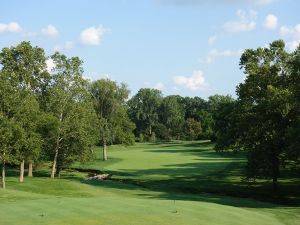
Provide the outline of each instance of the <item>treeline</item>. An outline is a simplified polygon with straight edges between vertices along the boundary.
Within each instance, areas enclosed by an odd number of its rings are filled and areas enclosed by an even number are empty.
[[[235,100],[229,96],[216,95],[210,96],[207,101],[199,97],[184,97],[177,95],[172,95],[163,97],[161,91],[155,89],[143,88],[128,101],[128,113],[131,120],[135,123],[136,127],[134,131],[137,140],[141,141],[169,140],[174,139],[181,140],[215,139],[214,130],[214,115],[219,105],[226,103],[232,102]]]

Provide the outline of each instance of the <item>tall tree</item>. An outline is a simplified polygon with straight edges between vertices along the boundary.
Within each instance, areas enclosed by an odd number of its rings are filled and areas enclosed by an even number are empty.
[[[19,116],[21,112],[25,114],[18,117],[18,120],[25,131],[26,136],[23,140],[23,146],[19,154],[20,168],[20,181],[23,182],[25,158],[32,158],[29,162],[30,168],[32,168],[33,158],[29,155],[36,155],[39,149],[38,144],[39,142],[40,144],[39,135],[35,132],[37,111],[39,111],[39,106],[36,100],[40,97],[49,80],[49,75],[46,70],[46,59],[43,48],[34,47],[28,42],[22,42],[15,47],[7,48],[3,48],[0,54],[0,62],[2,66],[2,71],[9,73],[9,80],[14,87],[19,91],[22,99],[22,104],[19,105]],[[37,144],[34,148],[32,145],[29,149],[29,141],[34,145]],[[28,104],[35,108],[31,110]],[[35,113],[35,119],[31,116]]]
[[[278,188],[278,179],[280,175],[280,169],[287,163],[295,162],[299,160],[299,147],[295,148],[292,142],[300,137],[298,125],[299,123],[299,85],[300,81],[299,76],[299,47],[294,53],[290,54],[284,50],[285,46],[284,42],[280,40],[272,42],[269,47],[254,49],[247,49],[241,57],[240,64],[246,75],[245,82],[241,83],[237,88],[238,99],[235,108],[238,110],[232,110],[229,120],[230,123],[237,123],[238,128],[230,138],[235,138],[235,143],[231,141],[227,142],[223,141],[224,147],[229,147],[236,144],[247,152],[248,161],[247,164],[247,177],[252,178],[263,177],[272,179],[274,193],[276,193]],[[223,108],[226,112],[228,108]]]
[[[134,137],[132,131],[134,129],[134,125],[129,119],[127,113],[127,109],[125,103],[129,95],[129,91],[126,85],[124,84],[119,85],[115,82],[111,80],[107,79],[102,79],[93,82],[90,86],[90,92],[92,96],[95,110],[97,114],[99,121],[99,132],[100,142],[103,146],[103,160],[107,160],[107,144],[110,142],[128,143],[129,144],[133,143]]]
[[[5,175],[6,175],[5,171],[6,163],[14,163],[16,160],[16,155],[18,155],[20,146],[20,142],[23,138],[23,130],[19,123],[18,123],[14,117],[18,106],[20,102],[19,94],[8,79],[9,75],[5,72],[0,71],[0,158],[2,166],[2,188],[5,188]]]
[[[51,173],[51,178],[54,178],[56,171],[59,176],[61,170],[66,164],[76,160],[85,160],[91,153],[91,148],[94,143],[95,130],[93,128],[96,117],[88,90],[88,82],[82,78],[83,69],[81,68],[82,62],[78,57],[67,58],[66,56],[57,52],[51,57],[55,64],[55,68],[52,74],[51,86],[49,90],[49,94],[47,102],[47,114],[43,116],[50,119],[49,126],[42,129],[46,135],[49,149],[52,149],[51,154],[53,158],[53,161]]]
[[[160,91],[155,89],[145,88],[143,88],[138,91],[139,92],[128,101],[130,118],[134,121],[137,127],[137,130],[138,134],[142,133],[148,136],[149,137],[151,137],[153,131],[153,127],[158,124],[158,110],[160,106],[162,99],[162,95]]]
[[[30,93],[30,92],[24,91],[20,92],[21,100],[20,104],[18,104],[16,113],[15,118],[23,129],[24,133],[23,137],[20,141],[22,145],[20,150],[18,156],[20,162],[20,176],[19,181],[23,183],[24,171],[24,165],[26,161],[28,164],[28,176],[33,176],[33,162],[36,162],[39,158],[41,152],[42,142],[41,136],[38,132],[38,124],[40,113],[39,104],[35,96]]]

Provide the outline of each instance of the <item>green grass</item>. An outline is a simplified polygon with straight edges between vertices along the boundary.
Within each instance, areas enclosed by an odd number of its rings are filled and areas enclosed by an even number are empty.
[[[65,171],[61,179],[48,179],[44,171],[38,171],[39,177],[25,178],[25,182],[20,185],[16,176],[8,177],[6,190],[0,190],[0,225],[26,224],[30,225],[35,224],[75,225],[79,224],[92,225],[96,224],[115,225],[150,225],[154,224],[171,225],[205,225],[209,224],[216,225],[269,225],[296,225],[300,224],[300,207],[294,206],[287,206],[258,201],[250,198],[241,198],[227,196],[245,192],[250,189],[241,180],[242,166],[245,162],[244,156],[240,154],[226,154],[220,155],[211,150],[212,145],[206,142],[175,142],[171,143],[149,144],[139,144],[126,148],[122,146],[113,146],[109,148],[109,155],[110,159],[106,162],[102,162],[100,158],[84,164],[77,163],[73,165],[74,168],[102,170],[113,174],[114,180],[102,181],[87,181],[83,178],[87,174],[74,171]],[[253,187],[261,191],[261,186],[266,187],[260,183]],[[100,149],[96,148],[96,154],[100,157]],[[283,180],[287,185],[291,185],[290,180]],[[15,175],[13,169],[8,175]],[[215,192],[219,194],[211,194]]]
[[[178,142],[150,144],[152,143],[138,143],[134,146],[126,147],[117,145],[110,147],[108,153],[110,159],[104,163],[101,158],[101,148],[95,148],[97,159],[91,162],[82,164],[78,163],[72,166],[75,168],[88,169],[96,169],[113,174],[113,179],[120,179],[146,187],[160,191],[164,191],[168,195],[171,191],[184,192],[201,193],[202,192],[244,197],[249,197],[268,201],[272,200],[272,185],[270,181],[258,179],[256,183],[242,182],[244,168],[246,161],[244,152],[226,152],[219,154],[213,150],[213,145],[207,141],[188,142],[178,141]],[[280,178],[281,188],[281,194],[287,197],[280,202],[293,202],[300,203],[300,180],[298,174],[298,178],[284,177]]]

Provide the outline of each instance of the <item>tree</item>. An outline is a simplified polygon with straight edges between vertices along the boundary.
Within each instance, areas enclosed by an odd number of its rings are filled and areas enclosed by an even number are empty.
[[[186,121],[185,127],[185,131],[186,133],[187,139],[192,140],[198,139],[201,134],[202,130],[201,125],[201,123],[192,118],[188,118]]]
[[[47,108],[47,114],[44,115],[44,119],[49,118],[51,122],[47,123],[50,127],[41,127],[42,131],[47,138],[47,147],[53,150],[49,153],[53,157],[53,161],[51,173],[51,178],[54,178],[56,172],[59,176],[61,170],[65,165],[77,160],[84,160],[91,156],[91,148],[95,140],[95,128],[96,115],[93,108],[91,98],[88,91],[88,82],[82,78],[83,70],[81,66],[82,62],[78,57],[67,58],[66,56],[57,52],[51,57],[55,64],[55,67],[52,74],[51,85],[48,91]]]
[[[214,141],[218,138],[225,138],[226,141],[226,137],[221,137],[221,135],[226,135],[225,133],[221,133],[222,131],[218,129],[224,129],[220,125],[222,126],[226,124],[220,120],[222,120],[226,119],[224,118],[220,118],[220,116],[223,117],[221,116],[227,117],[226,123],[228,120],[228,116],[222,113],[226,113],[223,111],[227,109],[224,108],[230,107],[231,103],[233,103],[234,99],[229,95],[221,95],[215,94],[217,95],[209,96],[207,104],[207,111],[209,115],[207,118],[209,122],[208,121],[209,126],[208,127],[210,134],[209,136],[212,141]],[[217,123],[216,118],[220,123],[216,125],[216,121]],[[219,131],[219,133],[218,134],[215,132]],[[206,122],[205,124],[206,126],[207,127]],[[220,136],[216,137],[216,135]]]
[[[286,132],[287,138],[287,154],[289,159],[293,159],[294,166],[299,168],[300,162],[300,138],[299,140],[300,132],[300,72],[299,74],[300,68],[300,46],[294,51],[294,52],[290,54],[290,59],[288,63],[290,70],[290,76],[287,77],[287,81],[289,90],[291,90],[292,94],[291,98],[291,102],[290,125]]]
[[[160,106],[162,99],[162,95],[160,91],[155,89],[145,88],[141,88],[136,95],[131,98],[128,102],[129,110],[129,115],[131,119],[135,122],[137,134],[138,136],[141,132],[149,137],[151,137],[153,131],[153,127],[158,124],[158,110]]]
[[[28,176],[33,176],[32,166],[34,161],[38,160],[40,155],[42,143],[41,137],[37,129],[39,117],[40,116],[39,105],[34,95],[26,91],[20,92],[21,98],[20,96],[21,101],[16,108],[17,108],[15,118],[18,123],[22,128],[24,132],[23,138],[20,140],[21,146],[18,156],[20,162],[20,176],[19,181],[23,183],[24,171],[24,165],[27,161],[29,165],[28,172]]]
[[[167,129],[167,139],[169,139],[172,137],[176,137],[179,139],[183,127],[184,121],[184,110],[182,106],[178,103],[177,96],[168,96],[164,98],[163,98],[162,102],[160,106],[159,111],[160,123],[165,125]],[[161,129],[163,129],[162,126]]]
[[[20,146],[19,141],[22,137],[22,128],[12,119],[10,119],[2,115],[0,115],[0,149],[1,147],[0,154],[0,158],[2,166],[2,187],[4,190],[6,186],[5,179],[6,174],[5,170],[6,164],[8,162],[15,162],[15,160],[14,156],[18,151]]]
[[[107,144],[112,142],[119,143],[132,144],[134,141],[134,137],[132,132],[135,127],[133,123],[129,119],[127,113],[127,109],[125,103],[129,95],[129,91],[126,85],[124,84],[119,85],[115,82],[108,79],[103,79],[92,82],[90,86],[90,92],[92,96],[94,108],[97,114],[99,121],[99,132],[100,142],[103,146],[103,160],[107,160]]]
[[[16,109],[20,101],[19,95],[12,85],[8,78],[9,75],[6,72],[0,71],[0,158],[2,166],[2,188],[5,188],[5,176],[6,172],[5,171],[6,163],[11,163],[15,162],[16,158],[15,156],[18,155],[20,146],[19,140],[23,139],[23,131],[19,124],[14,117]]]
[[[237,115],[239,118],[239,135],[236,135],[240,147],[247,151],[248,160],[247,165],[247,178],[265,177],[272,179],[274,193],[276,193],[278,188],[278,178],[280,174],[280,168],[290,161],[295,161],[289,156],[290,137],[295,137],[296,132],[299,138],[299,130],[292,129],[297,123],[297,118],[299,114],[299,98],[292,87],[299,86],[299,66],[297,67],[295,59],[299,56],[299,48],[291,55],[284,50],[285,45],[282,40],[272,42],[268,48],[247,49],[241,57],[240,63],[241,67],[247,75],[245,82],[240,84],[237,88],[239,111]],[[293,70],[294,65],[297,69]]]
[[[39,146],[41,141],[35,130],[39,106],[37,100],[41,95],[49,80],[49,75],[46,70],[46,58],[43,49],[38,47],[32,47],[30,42],[22,42],[15,47],[7,48],[3,48],[0,54],[0,62],[2,66],[2,70],[8,74],[7,78],[16,90],[20,91],[21,101],[17,108],[20,111],[16,113],[18,121],[24,129],[25,135],[22,143],[23,146],[19,152],[20,170],[20,182],[23,182],[25,158],[30,158],[29,163],[29,168],[32,169],[33,157],[33,155],[37,155],[40,148]],[[32,170],[30,170],[28,175],[32,175]]]
[[[209,109],[209,102],[208,102],[203,99],[199,97],[196,97],[192,98],[188,97],[182,98],[183,97],[179,98],[178,98],[180,103],[184,108],[185,115],[185,119],[192,118],[193,118],[197,121],[201,122],[202,131],[201,134],[201,138],[211,138],[212,134],[213,126],[213,122],[212,113]]]
[[[238,106],[236,102],[232,100],[232,102],[226,102],[220,103],[213,114],[214,124],[214,133],[216,145],[215,143],[215,149],[218,151],[222,151],[230,149],[234,149],[237,150],[239,149],[238,142],[239,126],[238,121],[238,117],[239,111]]]
[[[209,96],[208,101],[208,109],[210,112],[214,112],[218,110],[219,105],[228,103],[232,103],[234,99],[229,95],[212,95],[214,96]]]

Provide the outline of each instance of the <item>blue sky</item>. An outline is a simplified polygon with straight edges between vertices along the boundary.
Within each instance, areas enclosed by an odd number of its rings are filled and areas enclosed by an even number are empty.
[[[214,94],[230,94],[234,96],[236,85],[244,80],[244,74],[239,68],[239,57],[244,49],[265,46],[272,41],[280,38],[286,41],[288,51],[292,51],[300,40],[300,3],[296,0],[146,0],[93,0],[85,1],[75,0],[29,1],[14,0],[0,1],[0,48],[15,45],[24,40],[30,41],[34,45],[42,46],[48,55],[58,50],[69,56],[79,56],[84,62],[84,76],[93,79],[108,77],[119,82],[126,82],[134,95],[140,87],[153,87],[162,90],[164,95],[177,94],[185,96],[198,96],[205,98]]]

